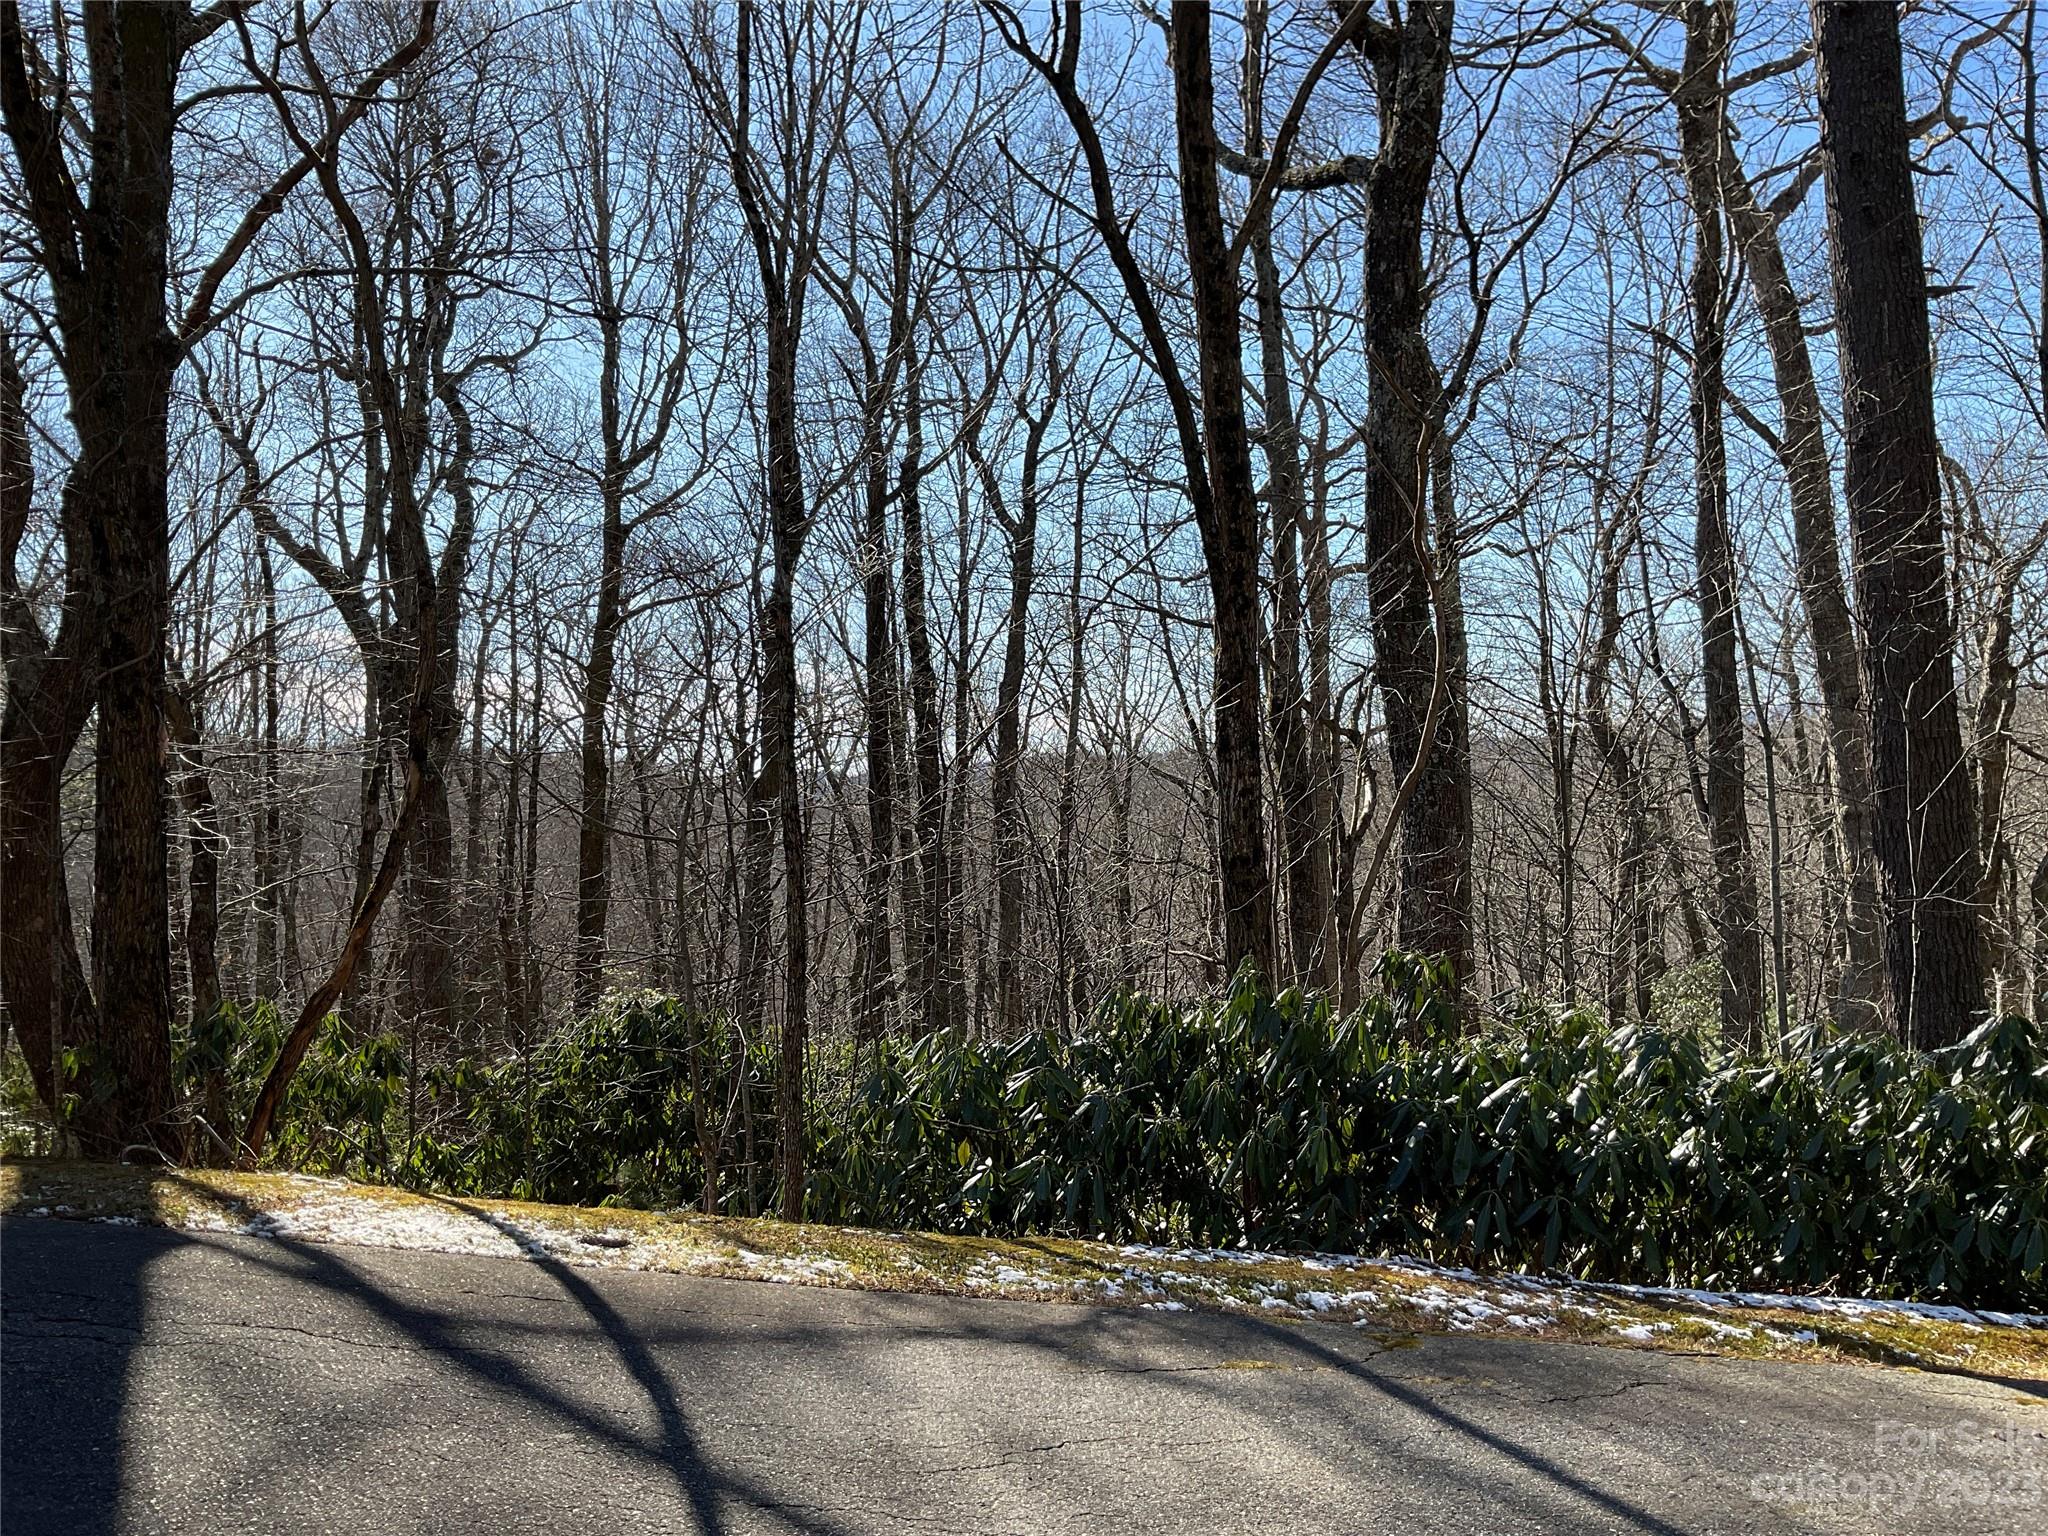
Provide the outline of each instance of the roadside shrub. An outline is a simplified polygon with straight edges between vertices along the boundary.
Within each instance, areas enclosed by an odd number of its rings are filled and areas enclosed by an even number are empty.
[[[614,1202],[649,1207],[695,1204],[703,1189],[702,1138],[735,1145],[723,1163],[740,1164],[755,1148],[762,1159],[773,1155],[776,1062],[765,1042],[744,1043],[724,1018],[692,1013],[674,998],[641,992],[611,994],[587,1017],[547,1037],[531,1052],[494,1063],[464,1062],[431,1078],[435,1098],[456,1107],[439,1135],[419,1138],[412,1171],[419,1180],[463,1192],[579,1204]],[[707,1123],[698,1125],[699,1093]]]
[[[272,1159],[313,1172],[391,1178],[396,1170],[389,1130],[405,1097],[409,1063],[402,1043],[395,1034],[356,1034],[329,1016],[293,1078],[273,1133]],[[223,1000],[209,1015],[188,1025],[173,1038],[174,1067],[191,1112],[187,1154],[201,1161],[231,1161],[240,1132],[281,1046],[285,1027],[272,1002]]]
[[[1613,1281],[1956,1298],[1976,1305],[2048,1307],[2048,1034],[2018,1017],[1986,1024],[1957,1046],[1927,1055],[1874,1036],[1811,1033],[1780,1052],[1739,1052],[1694,1026],[1611,1027],[1594,1014],[1535,1005],[1472,1033],[1442,1003],[1441,977],[1426,964],[1390,954],[1364,1007],[1342,1019],[1314,995],[1265,995],[1241,978],[1224,998],[1195,1006],[1115,996],[1069,1040],[1047,1030],[1002,1043],[940,1036],[815,1051],[809,1093],[809,1215],[833,1223],[1002,1235],[1077,1234],[1127,1241],[1405,1251],[1449,1262],[1542,1269]],[[293,1087],[277,1159],[477,1194],[674,1207],[702,1200],[708,1142],[728,1210],[762,1210],[774,1204],[775,1062],[769,1046],[657,994],[619,994],[524,1055],[407,1075],[396,1039],[353,1040],[331,1023]],[[250,1084],[275,1050],[275,1018],[257,1012],[189,1056],[194,1081],[225,1059],[231,1084]]]
[[[823,1221],[988,1233],[1073,1232],[1124,1240],[1405,1250],[1445,1261],[1554,1270],[1617,1281],[1963,1297],[1984,1305],[2048,1305],[2048,1043],[2039,1027],[2016,1018],[1986,1024],[1958,1046],[1928,1056],[1864,1034],[1805,1040],[1784,1056],[1729,1051],[1698,1031],[1607,1026],[1590,1013],[1538,1009],[1476,1034],[1460,1033],[1436,1003],[1428,969],[1390,956],[1379,995],[1348,1020],[1296,992],[1269,999],[1241,981],[1220,1004],[1189,1008],[1129,996],[1105,1004],[1090,1030],[1068,1043],[1043,1034],[996,1046],[929,1041],[884,1050],[849,1113],[820,1140],[810,1208]]]

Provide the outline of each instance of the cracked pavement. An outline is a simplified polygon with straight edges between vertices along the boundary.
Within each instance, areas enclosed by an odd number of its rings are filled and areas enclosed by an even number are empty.
[[[1375,1338],[1345,1327],[1229,1316],[873,1293],[569,1267],[547,1258],[482,1258],[9,1217],[0,1224],[0,1527],[10,1536],[57,1532],[747,1532],[1759,1532],[2033,1532],[2048,1528],[2048,1386],[1880,1369],[1689,1357],[1491,1338]]]

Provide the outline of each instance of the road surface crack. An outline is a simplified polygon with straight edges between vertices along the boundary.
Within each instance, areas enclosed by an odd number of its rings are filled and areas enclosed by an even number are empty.
[[[1666,1381],[1655,1379],[1629,1381],[1605,1390],[1563,1394],[1538,1400],[1537,1406],[1546,1406],[1560,1404],[1575,1404],[1620,1396],[1634,1389],[1666,1385]]]

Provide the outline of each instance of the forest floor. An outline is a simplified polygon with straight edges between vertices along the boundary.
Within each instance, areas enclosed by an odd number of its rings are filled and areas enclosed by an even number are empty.
[[[1384,1341],[1428,1333],[1493,1335],[1693,1354],[1799,1360],[1856,1361],[1997,1378],[2048,1380],[2048,1316],[1855,1298],[1616,1286],[1516,1273],[1482,1274],[1409,1258],[1177,1248],[1048,1238],[1009,1239],[894,1232],[745,1218],[450,1197],[290,1174],[156,1169],[63,1161],[11,1160],[0,1164],[0,1213],[419,1251],[549,1259],[567,1264],[877,1291],[1044,1301],[1169,1312],[1195,1310],[1253,1314],[1269,1321],[1350,1325]]]

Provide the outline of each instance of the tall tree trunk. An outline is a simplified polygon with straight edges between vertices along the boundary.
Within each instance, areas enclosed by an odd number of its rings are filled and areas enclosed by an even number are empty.
[[[1423,235],[1429,188],[1438,153],[1453,20],[1452,4],[1415,0],[1397,27],[1368,32],[1365,50],[1374,67],[1382,139],[1369,184],[1365,239],[1364,311],[1369,388],[1366,429],[1366,559],[1377,679],[1383,696],[1393,777],[1412,788],[1402,806],[1398,941],[1404,948],[1442,958],[1462,989],[1473,977],[1470,754],[1456,654],[1463,641],[1447,623],[1453,644],[1441,647],[1431,600],[1433,544],[1449,559],[1438,532],[1439,449],[1442,387],[1426,334],[1428,295],[1423,266]],[[1442,685],[1447,697],[1426,740],[1431,703]]]
[[[1875,847],[1883,882],[1886,962],[1896,1029],[1913,1044],[1932,1047],[1959,1039],[1987,1008],[1977,897],[1980,881],[1975,790],[1964,759],[1954,673],[1954,628],[1948,600],[1924,258],[1914,193],[1897,12],[1890,6],[1816,1],[1813,7],[1823,153],[1843,387],[1844,489],[1855,557],[1865,687],[1869,700]]]
[[[517,685],[521,664],[520,612],[517,600],[518,560],[515,553],[507,586],[508,630],[506,669],[512,684],[506,691],[504,737],[505,778],[503,815],[499,834],[495,902],[495,922],[498,953],[498,1015],[500,1025],[517,1040],[523,1056],[530,1033],[523,1006],[524,987],[517,943],[517,873],[520,859],[521,701]]]
[[[918,457],[922,452],[921,401],[915,383],[908,402],[906,447],[899,485],[903,548],[901,582],[904,642],[908,663],[918,858],[918,883],[915,920],[909,927],[908,958],[914,966],[922,1030],[935,1033],[953,1027],[945,989],[947,913],[951,898],[945,854],[945,785],[942,762],[942,723],[927,601],[925,535]]]
[[[1270,641],[1271,721],[1292,976],[1325,991],[1334,984],[1329,826],[1318,797],[1311,722],[1301,669],[1303,613],[1300,536],[1309,519],[1301,444],[1287,355],[1287,327],[1269,214],[1259,218],[1250,231],[1264,416],[1263,446],[1272,519],[1273,630]],[[1246,152],[1256,158],[1265,155],[1264,94],[1267,4],[1256,0],[1246,9],[1245,70]]]
[[[166,741],[164,698],[170,567],[168,412],[172,378],[182,354],[167,313],[176,81],[188,23],[182,7],[128,6],[86,12],[84,38],[92,89],[90,196],[82,202],[65,168],[57,118],[28,74],[20,15],[0,6],[0,99],[50,286],[78,449],[65,497],[74,500],[93,548],[92,686],[97,714],[94,773],[94,882],[90,947],[93,1008],[79,1011],[77,1130],[84,1150],[105,1155],[140,1144],[174,1155],[178,1138],[172,1125],[170,904],[165,797]]]
[[[810,528],[800,449],[796,381],[805,294],[817,249],[806,205],[815,164],[804,166],[805,186],[781,212],[785,222],[777,227],[755,178],[752,117],[754,5],[746,0],[739,6],[735,63],[738,86],[735,126],[729,146],[732,178],[752,243],[765,311],[766,507],[772,565],[762,616],[763,668],[760,709],[763,748],[760,799],[775,808],[783,867],[784,970],[777,1097],[782,1211],[786,1218],[797,1221],[803,1214],[805,1167],[804,1077],[809,1024],[808,851],[797,740],[799,705],[794,609],[796,570]]]
[[[322,984],[306,999],[260,1089],[242,1135],[242,1161],[251,1167],[261,1158],[292,1079],[325,1018],[347,989],[351,972],[363,962],[377,917],[397,880],[409,842],[418,826],[428,775],[440,641],[437,633],[436,590],[431,584],[419,590],[415,618],[419,638],[417,682],[407,716],[405,785],[399,811],[370,887],[354,910],[335,964]]]
[[[517,923],[521,989],[519,1007],[526,1038],[541,1024],[545,1013],[545,973],[536,939],[540,817],[540,787],[545,764],[542,729],[545,635],[536,632],[532,647],[532,674],[527,713],[528,735]],[[538,627],[538,591],[529,587],[528,611],[535,614]]]
[[[1173,73],[1182,217],[1193,293],[1200,366],[1201,438],[1206,457],[1207,495],[1194,497],[1208,572],[1214,633],[1214,730],[1218,855],[1223,900],[1224,964],[1248,963],[1269,982],[1276,977],[1276,937],[1264,813],[1260,562],[1261,531],[1245,417],[1239,280],[1220,205],[1208,4],[1189,0],[1171,9],[1170,65]]]
[[[579,1016],[595,1007],[602,990],[606,960],[610,888],[611,756],[606,717],[615,677],[617,640],[623,627],[623,565],[626,540],[623,516],[623,475],[616,457],[616,385],[605,392],[608,438],[604,476],[599,585],[580,702],[579,799],[574,1006]],[[608,341],[607,356],[617,347],[615,336]]]
[[[765,1018],[768,998],[768,975],[773,940],[772,923],[775,804],[768,779],[759,767],[761,748],[744,702],[737,714],[734,729],[734,758],[737,778],[744,792],[738,866],[738,965],[735,994],[735,1015],[741,1034],[749,1042],[755,1041]]]
[[[451,497],[449,527],[438,560],[428,559],[422,507],[407,496],[418,537],[408,535],[421,603],[432,602],[432,617],[416,612],[407,624],[409,635],[430,635],[432,642],[427,751],[417,828],[414,833],[408,876],[415,925],[411,949],[414,1018],[425,1039],[446,1043],[456,1037],[459,1017],[455,845],[449,780],[464,717],[458,698],[463,589],[477,514],[472,475],[475,459],[474,432],[458,378],[442,373],[438,357],[434,364],[434,393],[450,423],[449,459],[442,477]]]
[[[896,662],[891,623],[886,472],[878,433],[871,441],[861,559],[863,603],[863,706],[865,725],[867,837],[861,941],[860,981],[856,1005],[856,1035],[865,1042],[879,1039],[884,1032],[893,988],[894,950],[890,909],[891,877],[895,862],[896,748]]]
[[[1694,448],[1696,585],[1700,620],[1705,710],[1707,827],[1715,871],[1716,927],[1721,953],[1720,1015],[1722,1028],[1733,1039],[1756,1042],[1764,1005],[1762,947],[1748,803],[1746,732],[1737,654],[1737,582],[1729,511],[1723,411],[1725,338],[1724,261],[1719,186],[1725,100],[1722,79],[1730,43],[1730,14],[1723,0],[1690,0],[1685,9],[1686,43],[1681,76],[1675,93],[1681,160],[1693,222],[1693,261],[1687,284],[1693,344],[1689,408]]]
[[[642,913],[647,936],[647,974],[653,988],[665,993],[671,983],[663,906],[663,886],[654,821],[654,796],[648,762],[641,750],[635,733],[628,738],[628,767],[635,787],[642,857]]]
[[[1340,1007],[1348,1008],[1358,993],[1356,968],[1346,962],[1353,950],[1340,925],[1339,914],[1348,910],[1346,894],[1341,888],[1346,866],[1342,768],[1338,738],[1333,667],[1334,642],[1333,573],[1329,534],[1328,458],[1318,446],[1312,465],[1304,511],[1302,556],[1307,677],[1307,750],[1311,806],[1325,851],[1329,897],[1323,940],[1329,984],[1335,987]]]
[[[223,1001],[220,964],[220,863],[227,846],[205,756],[202,721],[190,686],[175,678],[166,690],[167,721],[180,758],[179,795],[186,813],[188,843],[185,954],[190,1000],[190,1022],[196,1035],[213,1017]],[[215,1144],[211,1150],[231,1153],[225,1062],[211,1063],[203,1085],[205,1126]]]
[[[1642,533],[1642,501],[1658,458],[1666,376],[1661,354],[1653,357],[1649,395],[1641,416],[1647,428],[1632,479],[1611,496],[1606,488],[1615,477],[1613,445],[1621,409],[1612,300],[1614,291],[1610,266],[1606,369],[1609,389],[1603,463],[1593,493],[1595,591],[1592,601],[1592,634],[1584,665],[1583,708],[1590,736],[1604,774],[1620,801],[1612,969],[1606,1004],[1609,1022],[1651,1020],[1654,984],[1664,972],[1663,948],[1655,929],[1650,880],[1650,830],[1645,772],[1616,722],[1611,700],[1612,674],[1622,635],[1621,590],[1628,562]]]

